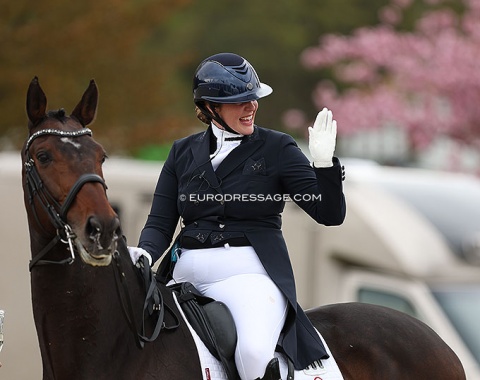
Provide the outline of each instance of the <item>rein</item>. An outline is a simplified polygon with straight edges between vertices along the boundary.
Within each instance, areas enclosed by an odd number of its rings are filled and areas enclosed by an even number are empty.
[[[103,178],[96,174],[84,174],[75,182],[62,205],[57,202],[45,186],[35,166],[35,162],[30,155],[29,149],[33,141],[40,136],[48,135],[52,135],[64,137],[76,137],[86,135],[92,136],[92,130],[85,128],[77,131],[65,131],[53,129],[49,129],[41,130],[31,135],[27,141],[25,147],[25,154],[26,160],[24,164],[29,202],[38,225],[42,228],[35,206],[34,199],[38,199],[42,207],[49,217],[50,220],[57,231],[56,235],[29,263],[30,272],[34,266],[38,265],[57,264],[61,265],[73,263],[75,258],[73,242],[76,237],[72,229],[66,220],[66,215],[76,196],[84,184],[90,182],[100,182],[106,190],[107,187]],[[67,244],[71,256],[63,260],[56,261],[48,260],[42,258],[59,242]]]
[[[35,208],[34,198],[38,199],[43,209],[47,214],[51,222],[57,231],[56,236],[30,261],[29,266],[30,272],[36,265],[46,265],[55,264],[59,265],[72,264],[75,259],[73,240],[77,237],[66,220],[67,213],[83,185],[89,182],[96,182],[101,183],[106,191],[107,187],[103,178],[96,174],[84,174],[75,182],[62,205],[57,202],[45,186],[35,166],[35,162],[30,155],[29,149],[33,141],[40,136],[49,135],[64,137],[76,137],[86,135],[92,136],[92,131],[87,128],[77,131],[65,131],[53,129],[41,130],[31,135],[25,146],[25,155],[26,159],[24,164],[29,203],[38,226],[43,228]],[[132,302],[129,291],[119,252],[116,250],[112,257],[115,267],[114,273],[117,291],[122,305],[122,309],[130,329],[134,335],[135,341],[139,348],[143,348],[145,342],[152,342],[158,337],[162,329],[172,330],[177,328],[180,323],[176,314],[168,305],[164,304],[163,297],[157,286],[157,282],[147,261],[139,260],[137,266],[140,270],[146,292],[146,297],[144,303],[141,331],[137,332],[137,324]],[[59,241],[68,245],[71,256],[63,260],[56,261],[43,259],[44,257]],[[145,335],[145,322],[147,317],[156,314],[156,323],[150,338]],[[175,321],[171,326],[167,326],[164,321],[165,311],[166,309]]]
[[[140,257],[136,265],[140,272],[140,276],[144,283],[144,287],[146,291],[146,295],[143,307],[143,314],[141,332],[137,331],[137,324],[125,274],[123,268],[120,254],[117,249],[113,256],[113,261],[115,265],[116,271],[114,271],[117,285],[117,291],[127,323],[134,336],[137,347],[142,349],[145,343],[152,342],[157,339],[162,329],[173,330],[177,328],[180,324],[179,319],[175,312],[164,302],[162,293],[157,286],[157,282],[147,260],[144,255]],[[156,324],[150,337],[145,336],[145,321],[148,316],[151,316],[156,313]],[[175,321],[172,325],[167,325],[164,321],[165,311],[166,309]],[[120,286],[123,290],[123,296],[120,290]]]

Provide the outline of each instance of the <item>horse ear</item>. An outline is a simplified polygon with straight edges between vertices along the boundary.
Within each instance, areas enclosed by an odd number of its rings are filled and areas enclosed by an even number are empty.
[[[78,119],[83,126],[87,126],[94,120],[96,113],[98,101],[98,90],[95,81],[92,79],[90,82],[89,87],[87,88],[80,101],[73,111],[71,115],[72,116]]]
[[[44,118],[47,105],[47,99],[45,94],[39,84],[38,79],[35,75],[30,84],[27,92],[26,107],[27,113],[30,123],[30,128],[36,125],[40,120]]]

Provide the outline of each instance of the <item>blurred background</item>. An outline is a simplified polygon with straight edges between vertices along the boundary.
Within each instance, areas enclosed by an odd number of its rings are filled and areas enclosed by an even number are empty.
[[[0,150],[19,149],[26,133],[25,93],[31,79],[37,75],[50,101],[49,109],[65,108],[71,111],[91,79],[95,78],[100,90],[100,104],[94,131],[109,153],[151,159],[164,159],[172,141],[204,127],[194,117],[191,84],[194,70],[202,59],[218,52],[231,51],[246,57],[254,66],[262,81],[274,87],[273,95],[262,100],[256,122],[264,127],[286,131],[301,141],[317,112],[325,106],[332,109],[339,125],[338,155],[371,158],[383,163],[423,166],[478,173],[480,73],[477,69],[480,53],[479,0],[316,0],[244,2],[201,0],[86,0],[78,4],[56,0],[44,0],[40,2],[0,0],[0,114]]]
[[[352,301],[378,303],[401,310],[425,321],[456,351],[465,366],[469,380],[480,379],[480,47],[480,0],[277,0],[273,1],[183,0],[84,0],[80,2],[0,0],[0,197],[3,206],[0,215],[0,309],[5,309],[5,346],[0,356],[0,380],[40,378],[41,364],[32,315],[28,263],[30,257],[28,228],[22,199],[20,149],[27,135],[26,92],[31,79],[37,75],[49,101],[48,108],[72,111],[93,77],[101,91],[98,112],[93,128],[95,139],[104,145],[111,158],[103,165],[111,202],[118,211],[130,245],[135,245],[148,213],[159,172],[174,139],[205,129],[195,116],[192,95],[192,76],[199,62],[217,52],[233,52],[244,56],[255,68],[261,80],[274,88],[273,94],[260,100],[255,124],[292,134],[308,156],[306,130],[322,107],[331,108],[338,123],[337,155],[346,166],[347,178],[343,185],[347,201],[347,217],[342,227],[320,227],[289,201],[282,216],[285,235],[296,276],[299,301],[306,308],[329,303]]]

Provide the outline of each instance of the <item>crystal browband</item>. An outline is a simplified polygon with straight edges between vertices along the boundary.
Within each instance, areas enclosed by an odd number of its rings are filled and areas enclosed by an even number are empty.
[[[85,128],[77,131],[65,131],[53,129],[46,129],[33,133],[27,141],[25,148],[26,151],[28,151],[29,147],[33,141],[34,140],[38,137],[44,135],[53,135],[65,137],[76,137],[89,134],[88,135],[92,136],[92,132],[89,128]]]

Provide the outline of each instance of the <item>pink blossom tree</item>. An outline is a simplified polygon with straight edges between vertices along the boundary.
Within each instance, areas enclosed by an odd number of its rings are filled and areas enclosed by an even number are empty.
[[[480,0],[460,0],[464,8],[460,11],[455,11],[440,0],[423,0],[428,8],[416,22],[412,30],[402,32],[398,26],[406,10],[412,5],[412,0],[394,0],[380,12],[381,23],[374,27],[357,29],[349,36],[327,35],[321,38],[318,45],[304,50],[301,59],[306,68],[330,70],[334,80],[320,81],[312,98],[319,109],[326,106],[332,110],[339,125],[339,134],[347,135],[361,130],[378,128],[392,123],[406,129],[414,151],[427,146],[439,133],[468,145],[480,148]]]

